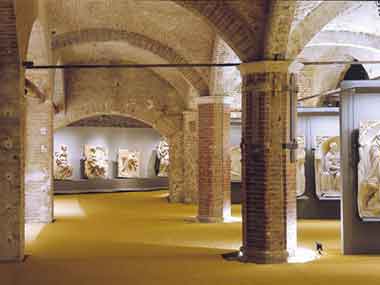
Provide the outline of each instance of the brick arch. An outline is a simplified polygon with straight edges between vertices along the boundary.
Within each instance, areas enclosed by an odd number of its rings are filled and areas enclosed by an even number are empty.
[[[300,55],[302,58],[314,60],[323,60],[336,59],[342,56],[345,56],[344,60],[356,59],[363,61],[369,61],[380,56],[380,49],[374,48],[368,45],[354,44],[349,41],[343,41],[338,43],[322,43],[324,42],[316,43],[311,43],[304,49]],[[368,65],[363,65],[370,77],[371,78],[380,76],[380,68],[375,65],[371,65],[370,69]]]
[[[55,130],[62,128],[82,119],[88,118],[101,115],[112,115],[123,116],[138,120],[150,126],[163,136],[167,138],[170,146],[170,161],[171,169],[169,173],[169,185],[170,201],[175,202],[180,202],[183,200],[184,182],[184,167],[183,144],[184,142],[183,137],[183,133],[181,128],[182,124],[182,118],[177,117],[173,118],[166,118],[162,116],[159,123],[142,117],[128,109],[128,107],[122,110],[116,110],[110,106],[103,105],[98,105],[98,109],[85,103],[85,106],[81,106],[80,112],[75,113],[75,115],[70,117],[55,124]],[[172,121],[180,121],[178,123]]]
[[[347,10],[361,4],[354,1],[353,2],[347,1],[338,1],[332,2],[328,1],[324,1],[316,8],[301,22],[292,30],[290,35],[288,49],[288,58],[293,59],[297,57],[308,43],[312,40],[314,36],[318,34],[322,29],[325,26],[334,19]]]
[[[217,30],[219,34],[228,44],[243,62],[249,62],[261,56],[261,45],[257,44],[262,40],[262,30],[260,25],[265,23],[258,23],[259,27],[254,31],[245,20],[225,2],[220,0],[218,1],[195,1],[171,0],[175,3],[203,17]],[[261,5],[257,5],[257,9],[262,9],[264,10],[257,13],[265,13],[265,4]]]
[[[120,41],[124,41],[134,46],[148,51],[164,59],[169,63],[182,64],[187,64],[188,62],[184,57],[179,54],[173,49],[157,41],[143,35],[122,30],[108,29],[87,29],[74,32],[70,32],[56,36],[52,40],[52,46],[53,50],[64,48],[69,46],[92,42]],[[209,89],[207,84],[203,78],[195,68],[188,68],[186,69],[179,69],[179,70],[191,85],[198,91],[201,96],[209,94]]]
[[[48,65],[50,63],[48,45],[45,28],[37,17],[34,21],[29,37],[27,47],[26,60],[40,63],[44,65]],[[32,82],[50,98],[51,94],[52,84],[51,71],[47,70],[32,70],[28,69],[30,70],[25,70],[25,77]]]
[[[30,32],[27,48],[26,60],[31,61],[36,61],[46,66],[49,62],[48,49],[48,43],[46,37],[45,29],[38,17],[34,22],[32,28]]]
[[[264,52],[263,56],[267,59],[279,58],[283,59],[286,58],[287,52],[287,48],[289,39],[289,35],[294,17],[297,1],[272,0],[270,3],[268,16],[266,25],[265,38]]]
[[[114,115],[118,116],[131,118],[135,120],[140,121],[145,124],[150,126],[163,136],[168,137],[172,136],[174,132],[179,130],[177,128],[171,132],[160,125],[155,124],[155,122],[132,113],[126,107],[126,110],[115,110],[112,108],[104,108],[104,105],[99,104],[95,108],[86,104],[85,106],[81,106],[80,112],[75,112],[75,114],[61,120],[57,120],[54,127],[55,130],[61,129],[81,120],[103,115]],[[166,124],[171,120],[163,119]]]

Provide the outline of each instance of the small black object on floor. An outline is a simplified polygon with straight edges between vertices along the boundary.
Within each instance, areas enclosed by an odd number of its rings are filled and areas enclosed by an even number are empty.
[[[231,252],[222,254],[223,259],[225,259],[227,261],[240,261],[241,257],[241,255],[240,251],[233,251],[235,252]]]

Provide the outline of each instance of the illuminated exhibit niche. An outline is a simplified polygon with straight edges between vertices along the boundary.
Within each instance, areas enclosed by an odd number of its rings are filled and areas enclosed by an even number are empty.
[[[305,137],[300,135],[297,139],[298,146],[297,153],[297,163],[296,178],[297,186],[296,191],[297,197],[301,196],[305,193],[306,189],[305,180],[306,180],[305,173],[305,162],[306,158],[305,141]]]
[[[85,177],[89,179],[98,178],[102,178],[104,179],[108,177],[108,152],[105,147],[99,146],[93,146],[85,145],[84,154],[85,152],[85,158],[84,169]]]
[[[234,181],[241,181],[241,150],[240,146],[235,146],[230,149],[231,158],[231,180]]]
[[[337,136],[332,137],[324,136],[317,136],[316,139],[315,162],[316,191],[317,196],[321,199],[340,199],[342,191],[342,186],[340,164],[340,138]]]
[[[360,160],[358,166],[358,209],[360,218],[364,220],[380,220],[380,121],[368,121],[360,123],[359,140],[359,154]]]
[[[140,158],[140,153],[136,151],[130,151],[127,149],[119,149],[118,154],[118,177],[123,178],[132,178],[139,177],[140,161],[139,156]]]

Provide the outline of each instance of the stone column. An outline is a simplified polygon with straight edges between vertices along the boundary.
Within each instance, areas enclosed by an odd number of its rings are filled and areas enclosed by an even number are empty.
[[[169,153],[169,164],[170,162],[169,171],[169,201],[172,203],[179,203],[184,202],[184,168],[183,145],[183,132],[178,131],[170,137],[168,137],[169,145],[170,148]]]
[[[198,221],[211,223],[222,222],[231,215],[230,188],[230,157],[229,148],[230,110],[231,98],[223,96],[209,96],[205,97],[200,97],[198,102],[199,116],[198,122],[199,150],[199,155],[198,159],[199,163],[199,180],[198,184],[199,190]]]
[[[198,111],[184,111],[183,113],[183,117],[184,145],[184,181],[185,199],[185,203],[197,203],[198,199],[198,138],[197,127]]]
[[[243,132],[242,151],[243,193],[243,242],[244,260],[248,262],[263,263],[277,263],[286,262],[289,254],[296,248],[296,199],[295,174],[296,168],[295,163],[290,163],[290,152],[285,145],[289,143],[290,101],[288,66],[287,62],[263,61],[241,65],[241,70],[243,81]]]
[[[0,54],[0,150],[0,255],[0,261],[21,261],[24,256],[24,206],[23,183],[23,127],[24,123],[23,114],[23,108],[21,101],[23,90],[23,75],[20,69],[20,64],[18,56],[19,52],[17,42],[16,24],[14,12],[13,0],[1,1],[0,10],[0,41],[1,45]]]
[[[26,107],[25,162],[25,221],[28,223],[50,223],[53,219],[53,106],[50,100],[41,103],[39,99],[27,98]]]

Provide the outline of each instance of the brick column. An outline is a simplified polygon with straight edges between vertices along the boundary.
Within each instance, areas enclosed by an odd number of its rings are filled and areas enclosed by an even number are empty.
[[[50,100],[42,103],[37,99],[27,98],[26,109],[25,163],[25,221],[28,223],[50,223],[53,219],[53,107]]]
[[[205,97],[200,97],[198,103],[199,110],[198,131],[199,140],[198,149],[199,153],[198,164],[199,181],[198,186],[199,192],[198,221],[211,223],[222,222],[231,215],[230,188],[230,165],[229,142],[230,116],[230,97],[220,96],[209,96]]]
[[[197,127],[198,111],[184,111],[183,114],[183,120],[184,142],[184,177],[185,203],[197,203],[198,199],[198,138]]]
[[[243,242],[244,260],[248,262],[263,263],[277,263],[286,262],[288,255],[294,251],[296,246],[296,210],[295,163],[290,163],[290,151],[283,147],[289,142],[290,100],[288,66],[287,62],[278,62],[265,61],[241,65],[241,71],[243,78],[243,134],[242,151],[243,193]]]

